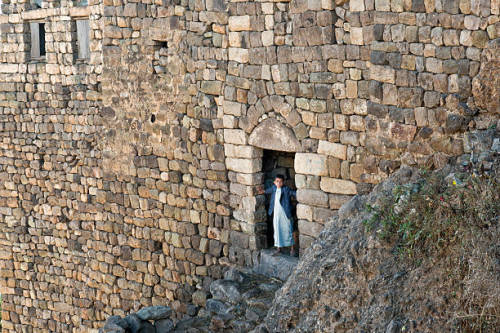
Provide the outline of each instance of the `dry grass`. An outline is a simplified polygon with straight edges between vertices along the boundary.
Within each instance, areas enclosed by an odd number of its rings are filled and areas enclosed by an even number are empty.
[[[394,196],[379,208],[368,207],[373,211],[372,218],[364,222],[368,229],[374,229],[382,239],[394,245],[399,256],[415,266],[422,265],[432,266],[438,263],[443,269],[442,274],[446,279],[447,292],[453,296],[449,308],[450,325],[464,332],[497,332],[500,328],[500,229],[499,225],[500,185],[497,175],[478,175],[467,172],[458,173],[447,177],[435,172],[425,174],[421,182],[398,187],[394,191]]]

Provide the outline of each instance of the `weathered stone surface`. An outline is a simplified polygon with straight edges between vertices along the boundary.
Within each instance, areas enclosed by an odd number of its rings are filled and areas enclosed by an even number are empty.
[[[260,148],[279,151],[296,152],[301,150],[300,142],[297,139],[293,131],[273,118],[269,118],[260,123],[252,132],[249,137],[249,144]]]
[[[3,2],[0,18],[0,135],[0,264],[3,329],[7,332],[49,332],[94,331],[105,325],[101,318],[128,312],[139,304],[146,306],[171,304],[179,317],[195,311],[186,304],[207,290],[209,282],[221,278],[225,265],[253,265],[267,242],[263,196],[259,194],[268,172],[270,154],[297,153],[280,167],[290,186],[313,191],[314,200],[301,195],[298,210],[304,233],[298,232],[301,254],[312,243],[327,215],[352,195],[328,193],[321,189],[321,177],[357,183],[358,193],[367,191],[403,164],[442,166],[450,157],[470,148],[467,134],[475,130],[498,127],[498,1],[365,0],[229,1],[219,0],[193,1],[125,2],[105,0],[80,7],[66,1],[36,9],[27,1]],[[37,57],[36,28],[43,21],[45,25],[45,56]],[[221,316],[213,322],[228,324]],[[249,317],[263,317],[252,310]]]
[[[228,302],[233,304],[239,302],[242,296],[238,289],[238,286],[236,282],[229,280],[218,280],[210,285],[210,291],[214,298],[219,300]]]
[[[329,193],[344,194],[352,195],[357,193],[356,189],[356,185],[354,182],[340,179],[336,179],[332,178],[322,177],[320,185],[321,189],[322,190]]]
[[[262,167],[262,160],[260,159],[246,159],[230,158],[226,158],[226,166],[228,170],[230,170],[243,173],[253,173],[261,171]]]
[[[347,156],[347,147],[344,145],[321,140],[319,141],[318,152],[319,154],[323,154],[332,156],[340,159],[345,160]]]
[[[480,73],[472,80],[472,90],[477,106],[492,113],[500,114],[500,43],[500,39],[495,40],[490,42],[487,49],[483,50],[483,56],[485,60],[481,65]]]
[[[148,321],[143,320],[138,317],[137,315],[133,314],[127,316],[123,319],[128,323],[128,328],[126,329],[132,333],[155,333],[156,331],[154,326]]]
[[[297,192],[297,200],[302,203],[307,205],[323,207],[328,207],[328,195],[324,192],[319,190],[303,189],[298,189]]]
[[[170,307],[166,306],[150,306],[152,307],[147,307],[143,308],[136,313],[139,318],[143,320],[155,320],[166,319],[170,317],[172,313],[172,309]]]
[[[250,16],[246,15],[242,15],[244,16],[233,16],[229,17],[228,25],[230,31],[244,31],[251,30],[250,20]]]
[[[308,153],[297,153],[295,156],[295,162],[294,166],[297,173],[322,176],[328,175],[328,168],[326,158],[326,156],[316,154]]]
[[[260,258],[258,263],[253,269],[258,273],[285,281],[290,275],[298,262],[298,258],[286,255],[278,256],[272,256],[272,250],[263,250],[260,254]]]
[[[164,320],[159,320],[155,322],[154,326],[155,326],[156,333],[160,333],[158,332],[164,333],[168,333],[173,331],[175,326],[172,321],[173,320],[167,319],[162,319]]]

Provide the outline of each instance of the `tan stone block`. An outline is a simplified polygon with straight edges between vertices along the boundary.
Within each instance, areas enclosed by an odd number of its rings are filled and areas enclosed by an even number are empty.
[[[342,194],[347,194],[352,195],[357,193],[356,186],[354,182],[346,180],[330,178],[326,177],[321,178],[320,186],[321,190],[329,193]]]
[[[240,48],[242,46],[241,39],[241,33],[237,32],[229,32],[228,37],[229,46],[234,47]]]
[[[242,104],[237,102],[229,101],[225,100],[223,103],[223,106],[224,114],[227,114],[237,116],[241,116],[242,114]]]
[[[338,83],[333,84],[332,91],[333,89],[333,94],[335,98],[335,99],[339,100],[340,99],[345,99],[346,97],[346,89],[345,84],[336,82]]]
[[[390,5],[391,1],[389,0],[375,0],[375,9],[378,11],[384,11],[388,12],[391,11],[391,7]]]
[[[354,68],[350,68],[349,70],[350,78],[353,80],[357,80],[355,81],[361,80],[362,76],[361,75],[362,73],[360,69]]]
[[[343,65],[343,61],[338,59],[330,59],[328,62],[328,70],[334,73],[343,73],[344,68]]]
[[[356,45],[362,45],[364,44],[363,39],[363,28],[361,27],[351,27],[350,32],[350,36],[351,44]]]
[[[339,159],[345,160],[347,156],[347,147],[344,145],[336,143],[334,143],[326,141],[319,141],[318,148],[318,152],[319,154],[323,154],[335,157]]]
[[[415,70],[416,62],[415,56],[411,55],[403,55],[402,58],[401,68],[404,69],[411,70]]]
[[[233,129],[224,129],[224,140],[226,143],[244,145],[247,143],[247,135],[243,130]]]
[[[364,117],[357,115],[353,115],[351,116],[350,117],[350,130],[361,132],[364,132],[365,130],[365,124]]]
[[[346,80],[346,97],[349,98],[357,98],[358,96],[358,90],[357,81],[350,80]]]
[[[241,63],[248,63],[249,59],[249,49],[237,48],[232,47],[228,49],[228,59],[232,61],[235,61]]]
[[[244,159],[230,158],[226,158],[226,165],[227,169],[232,171],[244,173],[253,173],[261,171],[262,167],[262,159]]]
[[[327,136],[326,133],[326,129],[324,128],[315,127],[311,127],[309,131],[309,137],[313,139],[326,140]]]
[[[261,3],[261,7],[263,14],[270,15],[274,14],[274,4],[271,2],[263,2],[265,3]]]
[[[294,164],[296,173],[314,175],[323,176],[328,175],[328,169],[327,165],[326,156],[312,153],[297,153],[295,157],[295,162]]]
[[[230,31],[250,31],[251,27],[250,16],[246,15],[242,16],[230,16],[228,22],[228,26]]]
[[[340,114],[334,114],[334,125],[335,129],[343,131],[347,131],[349,128],[349,119],[346,115]]]
[[[428,122],[427,109],[423,107],[419,107],[414,109],[416,110],[414,111],[416,123],[418,127],[423,127],[428,125]]]
[[[322,100],[312,99],[309,104],[310,106],[310,110],[314,112],[321,113],[326,112],[326,101]]]
[[[301,109],[305,110],[309,110],[309,100],[305,98],[297,98],[296,101],[296,106]]]
[[[349,200],[353,197],[349,195],[331,194],[329,196],[329,208],[332,209],[338,209],[345,203],[349,201]]]
[[[388,66],[372,65],[370,68],[370,78],[377,81],[389,83],[395,83],[395,70],[392,68]]]
[[[360,12],[365,10],[364,0],[350,0],[349,4],[349,8],[351,12]]]
[[[262,32],[261,37],[263,46],[270,46],[274,44],[274,33],[272,30],[269,30]]]
[[[317,114],[313,113],[315,112],[310,112],[304,111],[302,112],[301,113],[303,123],[310,126],[317,126]]]
[[[222,83],[221,81],[202,81],[200,90],[204,93],[206,94],[217,95],[221,95]]]
[[[396,85],[390,84],[384,84],[383,87],[383,104],[390,105],[397,105],[398,101],[398,90]]]
[[[299,219],[298,224],[299,233],[305,235],[311,236],[315,238],[317,238],[322,230],[323,229],[323,225],[319,223],[307,221],[305,220],[300,220]]]
[[[297,218],[300,219],[304,219],[310,221],[312,221],[313,213],[312,214],[312,209],[310,206],[302,204],[297,204],[296,210],[297,212]]]
[[[19,69],[19,68],[18,64],[11,64],[4,63],[0,64],[0,73],[17,73]]]
[[[297,201],[302,204],[319,207],[328,207],[328,195],[324,191],[311,189],[297,189]]]

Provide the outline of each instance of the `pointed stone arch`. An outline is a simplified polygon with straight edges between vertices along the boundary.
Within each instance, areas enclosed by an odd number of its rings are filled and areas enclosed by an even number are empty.
[[[268,118],[263,121],[254,129],[250,135],[249,140],[250,145],[264,149],[291,152],[297,152],[301,151],[301,145],[292,130],[284,125],[274,118]]]

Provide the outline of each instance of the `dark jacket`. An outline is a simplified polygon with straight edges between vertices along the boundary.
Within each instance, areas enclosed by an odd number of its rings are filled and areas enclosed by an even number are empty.
[[[281,189],[282,193],[281,194],[280,203],[286,215],[290,219],[292,219],[291,197],[294,196],[296,197],[296,192],[287,186],[283,186]],[[277,188],[274,184],[264,192],[271,195],[270,205],[268,211],[268,215],[272,215],[274,208],[275,196]]]

